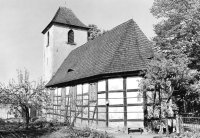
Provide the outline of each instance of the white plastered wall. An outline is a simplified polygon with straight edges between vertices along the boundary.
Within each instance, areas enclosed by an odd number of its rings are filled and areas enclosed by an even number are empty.
[[[108,99],[109,103],[108,110],[108,115],[109,127],[111,127],[119,129],[124,128],[124,100],[125,98],[123,94],[124,88],[124,82],[123,78],[117,78],[113,79],[108,79]],[[142,95],[138,92],[139,87],[139,83],[142,78],[140,77],[128,77],[126,80],[126,86],[127,90],[126,94],[127,96],[127,127],[128,127],[134,128],[143,127],[143,122],[144,116],[143,111],[143,107],[142,103],[143,103]],[[83,98],[83,104],[86,105],[91,105],[88,107],[84,107],[83,120],[79,119],[78,118],[76,124],[84,126],[90,125],[95,126],[96,121],[97,120],[91,121],[92,116],[93,117],[93,113],[88,113],[88,111],[94,111],[94,108],[95,104],[89,104],[88,101],[89,96],[88,98],[89,85],[91,84],[86,83],[84,84],[77,85],[77,95],[81,95]],[[98,119],[98,127],[105,127],[106,125],[106,82],[107,81],[104,80],[97,82],[98,88],[98,107]],[[66,87],[66,95],[70,94],[69,93],[69,88],[71,87]],[[83,115],[79,115],[80,119]],[[117,122],[113,121],[111,120],[118,120]],[[97,115],[94,116],[95,120],[97,116]],[[88,115],[90,119],[88,122]],[[66,100],[66,106],[67,104],[67,98]],[[68,108],[69,112],[70,108]]]
[[[43,59],[44,67],[44,78],[47,83],[56,72],[60,66],[72,50],[86,43],[87,41],[87,35],[88,35],[86,30],[76,29],[78,28],[72,28],[66,26],[52,25],[50,29],[44,34],[44,44],[43,48],[44,54]],[[74,32],[74,39],[75,45],[68,44],[68,31],[72,29]],[[47,47],[47,35],[49,31],[49,44]]]

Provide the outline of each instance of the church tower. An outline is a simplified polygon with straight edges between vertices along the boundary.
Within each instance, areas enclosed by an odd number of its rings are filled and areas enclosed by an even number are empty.
[[[43,57],[43,66],[44,78],[45,82],[48,82],[56,72],[64,60],[69,54],[72,50],[82,45],[87,42],[88,36],[88,32],[89,28],[80,21],[71,10],[65,7],[60,7],[57,11],[53,19],[52,20],[42,32],[44,36]]]

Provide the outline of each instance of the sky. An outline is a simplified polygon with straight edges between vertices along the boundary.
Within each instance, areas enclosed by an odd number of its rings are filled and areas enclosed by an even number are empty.
[[[157,21],[150,12],[150,9],[153,3],[153,0],[0,0],[0,68],[0,83],[6,83],[13,78],[16,79],[17,73],[17,68],[22,70],[26,69],[30,72],[30,76],[32,80],[37,80],[42,77],[43,71],[43,64],[42,57],[43,53],[42,49],[43,45],[43,36],[41,32],[48,24],[51,20],[55,14],[59,6],[65,6],[71,9],[82,22],[87,25],[90,24],[96,24],[100,29],[105,30],[109,30],[122,23],[132,18],[138,25],[147,37],[150,39],[155,35],[153,30],[153,26]]]

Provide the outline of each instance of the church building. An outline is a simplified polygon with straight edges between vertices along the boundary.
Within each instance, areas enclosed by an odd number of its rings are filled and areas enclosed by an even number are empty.
[[[153,55],[152,44],[140,29],[136,23],[131,19],[117,26],[92,40],[88,40],[88,32],[90,28],[81,22],[71,10],[65,7],[60,7],[52,20],[42,32],[44,36],[44,54],[43,52],[44,58],[44,78],[47,83],[45,87],[49,88],[52,102],[52,107],[49,108],[48,115],[48,119],[57,119],[60,121],[64,121],[75,122],[75,125],[118,128],[144,128],[144,115],[146,107],[145,106],[142,93],[139,90],[139,83],[142,78],[140,72],[146,68],[146,64]]]

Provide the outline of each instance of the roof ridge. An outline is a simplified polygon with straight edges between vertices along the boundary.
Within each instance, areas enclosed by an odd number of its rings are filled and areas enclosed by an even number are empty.
[[[49,24],[47,26],[42,32],[43,34],[46,33],[46,32],[52,25],[53,24],[66,25],[80,28],[81,29],[87,30],[90,28],[87,26],[81,21],[79,19],[71,9],[66,7],[62,7],[60,6],[53,17]]]
[[[127,20],[127,21],[120,24],[113,28],[113,29],[118,28],[118,27],[131,22],[134,22],[133,19],[131,19]]]
[[[97,75],[102,79],[106,76],[103,75],[108,75],[107,78],[111,74],[115,73],[132,72],[142,70],[147,67],[144,63],[145,58],[148,58],[149,52],[152,53],[149,50],[151,44],[148,39],[141,34],[142,32],[133,19],[131,19],[115,27],[104,34],[91,41],[89,41],[81,46],[71,51],[67,58],[63,62],[51,80],[47,83],[46,87],[54,87],[60,85],[74,85],[78,80],[78,83],[83,83],[88,80],[88,76],[91,79]],[[75,70],[69,73],[67,72],[70,68]],[[72,65],[77,64],[74,66]]]
[[[61,7],[59,7],[59,8],[56,12],[54,16],[51,21],[52,23],[58,15],[58,14],[60,11]]]
[[[58,10],[57,11],[52,20],[53,22],[54,20],[58,15],[59,12],[61,12],[61,10],[69,11],[77,18],[73,11],[69,8],[63,6],[59,6]]]
[[[96,40],[102,38],[100,37],[105,37],[105,35],[107,35],[112,31],[113,31],[117,28],[118,28],[123,25],[128,23],[129,22],[133,21],[133,19],[131,19],[127,21],[123,23],[122,23],[119,25],[115,27],[108,31],[107,31],[103,34],[98,36],[94,39],[86,42],[86,43],[82,45],[77,48],[73,49],[70,53],[70,54],[77,50],[82,48],[82,47],[86,45],[86,47],[88,43],[95,43],[93,42],[98,41]]]
[[[116,50],[115,51],[115,52],[112,56],[112,60],[110,62],[104,69],[105,72],[107,69],[108,66],[109,68],[110,64],[111,66],[114,61],[114,57],[115,57],[117,53],[120,48],[121,44],[123,44],[123,43],[126,39],[128,30],[129,24],[133,22],[133,19],[131,19],[126,22],[122,24],[120,25],[122,25],[126,24],[125,31],[123,34],[125,34],[120,37],[120,42]],[[116,28],[115,26],[114,30]]]
[[[140,56],[142,56],[143,61],[144,60],[143,55],[144,57],[144,52],[143,54],[142,50],[144,47],[141,43],[138,42],[138,40],[142,37],[146,39],[146,41],[147,39],[149,43],[152,43],[151,42],[144,33],[139,27],[136,22],[134,28],[135,31],[134,31],[137,37],[137,39],[136,39],[138,44],[140,47],[141,48],[137,47],[139,48],[139,52]],[[148,55],[145,55],[149,57],[148,58],[152,57],[154,52],[152,49],[152,44],[149,44],[149,45],[145,47],[147,49],[150,50],[150,53],[145,53]],[[145,62],[146,64],[146,61]]]
[[[146,65],[146,62],[143,57],[141,53],[141,51],[139,47],[138,39],[139,37],[138,36],[138,32],[136,30],[137,24],[135,23],[134,27],[133,25],[134,29],[134,33],[136,34],[136,43],[138,44],[137,47],[137,48],[139,52],[139,54],[138,52],[139,56],[145,65]]]
[[[133,19],[131,19],[127,21],[123,23],[122,23],[119,25],[106,32],[106,33],[102,35],[97,37],[93,40],[89,41],[82,45],[77,48],[73,49],[69,54],[67,58],[64,58],[66,59],[62,62],[61,67],[63,63],[65,63],[66,60],[67,62],[68,57],[71,57],[71,55],[75,54],[73,53],[79,50],[80,49],[86,48],[88,48],[86,49],[91,48],[91,46],[86,44],[91,43],[95,43],[95,41],[97,41],[103,37],[105,37],[105,35],[109,35],[109,33],[113,31],[118,28],[119,28],[124,25],[126,25],[125,30],[127,30],[123,33],[128,34],[126,33],[128,30],[128,24],[131,24],[129,23],[134,22]],[[61,70],[60,66],[54,75],[53,75],[51,80],[56,76],[57,72],[59,72]],[[108,66],[112,64],[113,59],[111,60],[110,64],[109,64],[104,68],[104,72],[107,67]],[[123,36],[122,34],[121,38],[118,48],[119,49],[121,42],[122,38],[126,36]],[[85,51],[81,57],[83,58],[85,55]],[[112,59],[113,58],[114,58],[115,54],[113,54],[113,55]]]

